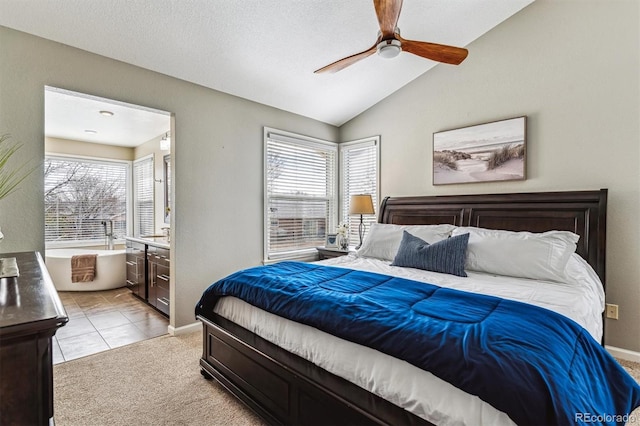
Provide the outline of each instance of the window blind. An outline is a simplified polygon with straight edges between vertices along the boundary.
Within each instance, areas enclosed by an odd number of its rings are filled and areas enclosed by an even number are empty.
[[[140,236],[145,235],[152,235],[155,233],[154,214],[154,180],[153,175],[154,167],[153,156],[150,156],[134,161],[133,167],[134,219],[134,235]]]
[[[337,170],[337,145],[300,136],[265,130],[265,260],[270,260],[300,255],[312,250],[317,246],[324,245],[326,232],[335,231],[337,212],[336,175]]]
[[[126,225],[127,177],[130,163],[52,156],[45,156],[45,242],[103,242],[105,238],[105,231],[101,221],[112,220],[114,236],[122,238],[126,235]]]
[[[367,225],[365,229],[369,229],[371,224],[376,222],[379,204],[378,187],[379,175],[378,171],[379,157],[379,137],[375,137],[357,141],[340,144],[341,172],[341,180],[342,208],[341,214],[342,222],[348,225],[349,239],[351,247],[360,243],[359,233],[360,215],[349,216],[350,200],[352,195],[365,194],[371,194],[376,215],[363,215],[363,222]]]
[[[171,160],[170,155],[165,155],[163,158],[165,183],[164,181],[164,222],[168,224],[170,223],[170,218],[171,194]]]

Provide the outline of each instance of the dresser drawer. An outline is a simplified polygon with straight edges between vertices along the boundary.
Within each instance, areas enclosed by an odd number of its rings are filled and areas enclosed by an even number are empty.
[[[170,287],[170,267],[159,264],[156,267],[156,284],[159,288],[163,288],[168,291]]]
[[[132,275],[144,275],[145,269],[144,257],[140,257],[134,256],[127,254],[126,259],[126,268],[127,276]]]
[[[148,257],[149,261],[153,262],[159,265],[165,266],[168,268],[170,265],[170,251],[165,249],[149,246],[148,251],[147,249]]]
[[[161,287],[157,287],[155,297],[156,297],[155,304],[156,308],[167,315],[171,314],[170,313],[170,297],[169,290]]]

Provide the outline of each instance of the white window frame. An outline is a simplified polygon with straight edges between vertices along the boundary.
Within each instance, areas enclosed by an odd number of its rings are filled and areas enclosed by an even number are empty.
[[[133,217],[132,229],[135,236],[151,235],[155,234],[155,161],[154,154],[152,153],[137,159],[133,161],[132,170],[131,188],[132,200],[132,205],[131,213]],[[150,161],[151,169],[151,192],[150,190],[152,211],[151,218],[151,229],[149,233],[140,231],[140,225],[138,215],[136,210],[137,206],[137,201],[138,189],[136,185],[135,169],[136,164]]]
[[[342,143],[339,146],[340,199],[340,223],[348,224],[349,245],[352,247],[359,245],[359,232],[360,216],[349,216],[350,196],[359,193],[369,193],[369,190],[357,191],[349,195],[348,181],[347,177],[348,167],[345,163],[346,159],[346,152],[350,150],[365,148],[373,146],[375,150],[375,191],[371,192],[375,215],[362,216],[365,224],[365,235],[371,224],[377,222],[381,200],[380,199],[380,135],[369,137]]]
[[[56,158],[60,160],[68,159],[75,161],[82,161],[98,163],[115,163],[124,164],[126,168],[126,235],[115,235],[114,244],[125,244],[125,236],[130,234],[133,218],[131,213],[132,191],[130,190],[132,182],[132,162],[127,160],[107,159],[99,157],[87,156],[80,155],[45,152],[45,158]],[[95,240],[76,240],[72,241],[45,241],[45,247],[50,248],[83,247],[98,246],[102,244]]]
[[[311,260],[318,258],[315,248],[301,249],[278,253],[269,253],[269,242],[270,222],[268,210],[270,197],[269,194],[267,172],[267,164],[268,140],[272,140],[304,146],[318,147],[319,146],[335,153],[334,175],[330,194],[325,198],[316,198],[320,200],[324,199],[329,201],[330,208],[328,222],[325,226],[327,230],[336,229],[339,207],[339,171],[338,144],[330,141],[310,137],[268,127],[264,127],[263,140],[263,169],[264,195],[263,214],[264,218],[263,237],[263,263],[270,263],[288,259]],[[274,198],[297,198],[286,196],[277,196]]]

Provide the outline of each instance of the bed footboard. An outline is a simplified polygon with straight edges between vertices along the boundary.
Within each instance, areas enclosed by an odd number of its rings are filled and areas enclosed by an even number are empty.
[[[203,353],[200,363],[204,376],[209,375],[214,378],[262,418],[270,424],[339,425],[391,424],[416,425],[430,425],[426,421],[387,401],[347,381],[320,368],[308,361],[286,351],[239,326],[217,315],[212,315],[213,319],[198,317],[203,323]]]

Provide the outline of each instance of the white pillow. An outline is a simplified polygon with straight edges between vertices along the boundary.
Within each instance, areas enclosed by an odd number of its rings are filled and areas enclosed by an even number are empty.
[[[395,258],[402,239],[403,231],[406,231],[415,236],[431,244],[440,241],[449,237],[455,226],[446,224],[436,225],[401,225],[374,223],[367,231],[362,247],[357,252],[358,256],[363,257],[369,257],[391,261]]]
[[[466,270],[477,271],[501,275],[562,282],[566,281],[565,269],[571,254],[575,252],[579,236],[569,231],[550,231],[542,233],[518,232],[470,227],[458,227],[452,232],[452,236],[470,233],[467,251]]]

